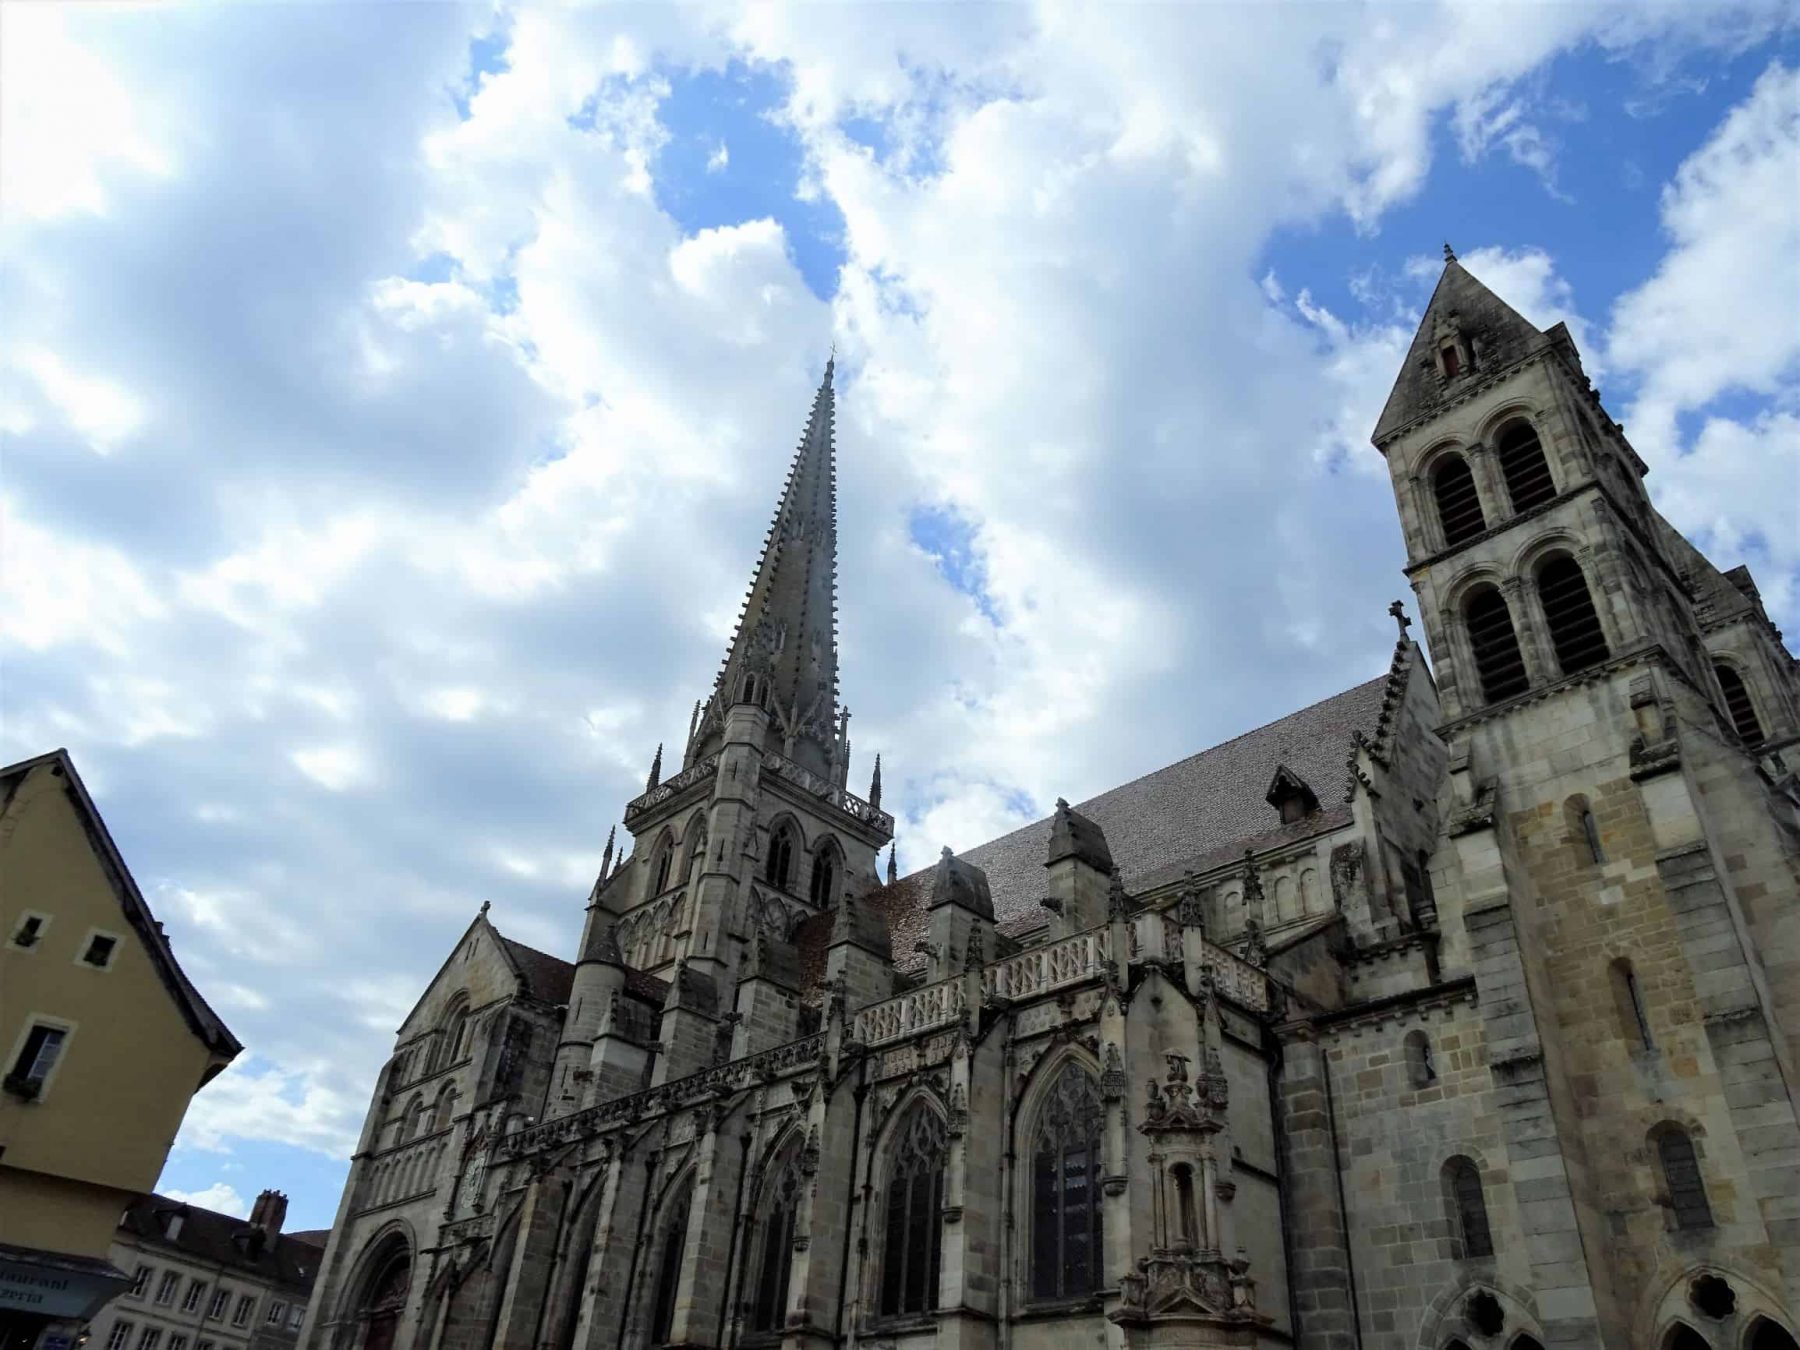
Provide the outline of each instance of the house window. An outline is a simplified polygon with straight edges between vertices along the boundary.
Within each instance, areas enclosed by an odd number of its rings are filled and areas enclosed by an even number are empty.
[[[69,1029],[37,1022],[29,1028],[4,1083],[6,1090],[28,1100],[40,1097],[66,1045]]]
[[[1488,702],[1496,702],[1526,692],[1529,684],[1510,611],[1498,588],[1488,585],[1476,589],[1464,604],[1468,634],[1483,695]]]
[[[80,957],[80,963],[96,969],[105,970],[110,968],[119,944],[119,939],[113,935],[96,932],[89,936]]]
[[[181,1283],[181,1275],[173,1270],[164,1274],[159,1284],[155,1298],[155,1302],[160,1305],[167,1305],[172,1303]]]
[[[1560,555],[1545,562],[1537,571],[1537,585],[1552,644],[1563,674],[1568,675],[1605,661],[1610,653],[1586,580],[1578,564],[1566,555]]]
[[[115,1323],[109,1334],[106,1344],[106,1350],[126,1350],[136,1325],[129,1321],[120,1321]]]
[[[1668,1201],[1677,1229],[1711,1228],[1713,1220],[1700,1171],[1695,1147],[1689,1135],[1679,1127],[1667,1126],[1660,1131],[1656,1140],[1658,1155],[1666,1184]]]
[[[215,1342],[210,1339],[202,1339],[197,1342],[196,1346],[196,1350],[214,1350]]]
[[[232,1317],[232,1324],[236,1326],[244,1326],[249,1322],[255,1305],[255,1297],[246,1295],[239,1298]]]
[[[779,1332],[784,1325],[788,1290],[791,1276],[794,1236],[804,1179],[799,1168],[799,1148],[792,1148],[767,1189],[765,1203],[767,1211],[762,1221],[762,1250],[750,1325],[753,1332]]]
[[[896,1138],[888,1186],[879,1310],[884,1315],[928,1312],[937,1306],[941,1250],[946,1131],[943,1118],[922,1103],[915,1103]]]
[[[209,1305],[206,1316],[213,1319],[222,1318],[225,1314],[230,1298],[229,1289],[221,1288],[215,1292]]]
[[[279,1325],[285,1317],[287,1306],[285,1302],[280,1300],[271,1300],[265,1319],[268,1324]]]
[[[141,1298],[146,1291],[153,1268],[146,1264],[141,1264],[136,1267],[133,1285],[129,1292],[131,1296]]]
[[[200,1280],[191,1280],[182,1303],[182,1311],[188,1313],[197,1310],[205,1293],[207,1286],[205,1282]]]
[[[171,1334],[166,1350],[186,1350],[189,1337],[184,1334]]]
[[[304,1319],[304,1306],[297,1304],[290,1309],[289,1322],[289,1329],[298,1331],[302,1327]]]
[[[26,912],[21,918],[9,940],[9,945],[23,950],[32,948],[41,940],[50,922],[50,916],[34,912]]]
[[[1459,455],[1448,455],[1439,462],[1432,474],[1433,490],[1446,546],[1454,546],[1480,535],[1487,527],[1474,477],[1466,461]]]
[[[1454,1234],[1459,1241],[1459,1258],[1491,1257],[1494,1251],[1482,1184],[1478,1170],[1469,1158],[1457,1156],[1444,1163],[1442,1178]]]
[[[1722,663],[1714,663],[1714,670],[1725,697],[1727,710],[1734,729],[1745,747],[1753,749],[1761,746],[1766,737],[1758,718],[1745,681],[1735,669]]]
[[[138,1342],[138,1350],[156,1350],[161,1338],[161,1329],[154,1327],[144,1327]]]
[[[1524,512],[1555,497],[1555,486],[1537,433],[1528,421],[1517,419],[1502,428],[1497,437],[1498,458],[1514,513]]]
[[[1100,1199],[1102,1109],[1095,1079],[1076,1064],[1065,1065],[1046,1096],[1033,1137],[1031,1175],[1032,1297],[1047,1300],[1086,1297],[1100,1288],[1102,1225]]]

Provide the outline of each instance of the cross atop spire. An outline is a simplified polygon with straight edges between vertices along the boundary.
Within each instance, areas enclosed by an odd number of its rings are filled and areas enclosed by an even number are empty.
[[[830,776],[842,751],[837,691],[838,661],[835,616],[835,353],[826,366],[770,528],[734,636],[711,695],[702,709],[690,754],[696,758],[720,746],[726,709],[736,703],[755,702],[770,712],[769,745],[817,773]]]

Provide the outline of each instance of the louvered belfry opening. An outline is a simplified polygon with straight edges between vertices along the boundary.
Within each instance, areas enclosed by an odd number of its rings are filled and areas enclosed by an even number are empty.
[[[1578,564],[1565,554],[1544,562],[1537,571],[1537,582],[1540,598],[1554,651],[1563,674],[1568,675],[1607,660],[1609,649],[1586,580]]]
[[[1490,703],[1525,693],[1529,683],[1512,618],[1502,595],[1496,587],[1484,586],[1470,595],[1465,608],[1470,642],[1484,697]]]
[[[1480,535],[1487,527],[1473,475],[1466,461],[1460,455],[1451,455],[1442,460],[1433,474],[1434,493],[1446,545],[1454,546]]]
[[[1740,741],[1747,747],[1754,748],[1760,746],[1766,738],[1744,680],[1733,668],[1721,663],[1715,663],[1714,669],[1725,697],[1727,711]]]
[[[1534,428],[1526,421],[1516,420],[1502,428],[1497,438],[1498,458],[1514,512],[1523,512],[1555,497],[1555,488],[1543,449]]]

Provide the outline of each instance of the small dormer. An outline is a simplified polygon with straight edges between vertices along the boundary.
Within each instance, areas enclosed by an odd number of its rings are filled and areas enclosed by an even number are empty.
[[[1471,371],[1474,366],[1474,350],[1463,328],[1459,312],[1453,309],[1439,317],[1433,326],[1433,359],[1440,382],[1448,383]]]
[[[1279,812],[1283,824],[1294,823],[1317,811],[1320,804],[1316,795],[1307,783],[1284,764],[1277,768],[1264,799]]]

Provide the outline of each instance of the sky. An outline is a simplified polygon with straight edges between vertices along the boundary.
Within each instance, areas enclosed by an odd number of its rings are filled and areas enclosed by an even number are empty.
[[[1785,4],[1480,4],[562,6],[0,4],[0,711],[6,761],[67,745],[186,969],[248,1048],[191,1106],[160,1187],[236,1213],[264,1186],[290,1194],[290,1227],[328,1226],[377,1070],[410,1006],[484,901],[509,937],[570,957],[605,835],[711,683],[825,358],[837,350],[842,674],[860,791],[878,750],[904,869],[994,835],[1381,673],[1404,559],[1385,465],[1367,440],[1450,241],[1467,267],[1540,326],[1567,320],[1607,405],[1649,465],[1656,503],[1722,566],[1748,563],[1778,624],[1800,628],[1800,42]]]

